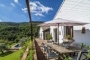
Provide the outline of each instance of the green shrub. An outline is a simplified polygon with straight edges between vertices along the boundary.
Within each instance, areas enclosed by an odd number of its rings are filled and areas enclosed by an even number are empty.
[[[88,44],[83,44],[84,47],[88,48],[87,60],[88,59],[90,59],[90,46],[86,45]]]
[[[87,57],[89,60],[90,58],[90,47],[88,47],[89,51],[88,49],[89,54],[88,52]]]
[[[46,36],[47,40],[48,40],[52,39],[52,35],[49,34]]]
[[[67,58],[65,54],[63,54],[64,59],[62,60],[72,60],[72,59],[69,55]]]
[[[69,39],[74,39],[69,35],[68,35],[64,38]]]

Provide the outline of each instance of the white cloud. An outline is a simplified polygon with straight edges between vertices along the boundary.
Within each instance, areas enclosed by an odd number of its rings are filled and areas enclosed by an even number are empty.
[[[45,6],[38,1],[33,1],[35,2],[30,2],[30,8],[32,13],[37,16],[44,16],[45,13],[49,14],[48,13],[48,12],[53,10],[53,8]],[[25,12],[27,12],[27,8],[23,8],[21,9]]]
[[[38,13],[34,14],[34,15],[39,16],[43,16],[43,17],[45,16],[41,13],[36,12]]]
[[[15,3],[18,3],[18,0],[14,0]]]
[[[22,8],[22,12],[23,10],[26,14],[27,11],[27,8]]]
[[[12,6],[15,7],[14,3],[11,3]]]
[[[5,5],[4,4],[0,4],[1,7],[5,7]]]

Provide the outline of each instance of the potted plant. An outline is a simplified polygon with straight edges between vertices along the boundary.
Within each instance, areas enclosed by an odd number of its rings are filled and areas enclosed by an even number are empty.
[[[69,35],[68,36],[67,34],[66,39],[70,40],[74,39]]]
[[[85,49],[84,51],[88,51],[88,52],[87,56],[86,54],[87,60],[90,60],[90,46],[86,45],[88,44],[83,44],[83,47],[86,48],[87,48],[87,50]]]
[[[68,46],[73,42],[74,42],[73,36],[72,38],[70,35],[67,35],[63,40],[64,43],[67,44],[68,44]]]
[[[69,56],[67,57],[64,53],[63,56],[64,57],[63,60],[71,60],[73,59]]]
[[[47,40],[51,40],[52,39],[52,35],[49,34],[46,36]]]
[[[90,53],[88,53],[87,56],[87,60],[90,60]]]
[[[88,45],[88,50],[89,48],[87,56],[87,60],[90,60],[90,47]]]

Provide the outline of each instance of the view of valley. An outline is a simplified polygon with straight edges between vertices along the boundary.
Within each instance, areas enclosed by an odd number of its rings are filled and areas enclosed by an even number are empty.
[[[32,45],[32,43],[30,37],[31,33],[30,35],[30,23],[26,22],[19,23],[9,22],[0,22],[0,33],[1,31],[0,36],[0,60],[20,60],[22,58],[23,54],[25,51],[28,45],[29,46],[31,47],[29,48],[31,49]],[[39,24],[37,23],[33,23],[33,25],[34,31],[33,29],[34,33],[34,37],[38,37],[38,33],[39,27],[35,25]],[[31,52],[33,55],[33,50],[31,50],[30,50],[30,54]],[[27,60],[30,59],[30,58],[27,58]],[[34,57],[31,58],[32,60],[33,58]]]

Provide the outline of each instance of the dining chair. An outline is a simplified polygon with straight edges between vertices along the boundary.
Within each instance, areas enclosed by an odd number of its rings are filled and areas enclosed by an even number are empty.
[[[44,52],[46,52],[46,47],[48,46],[45,45],[43,46],[44,50],[43,48]]]
[[[73,59],[71,60],[87,60],[87,57],[88,51],[80,51],[77,56],[73,57]]]
[[[58,54],[55,52],[51,51],[50,47],[47,46],[46,49],[47,59],[49,60],[50,59],[54,59],[58,58]]]
[[[41,43],[41,46],[43,50],[44,48],[44,43]]]
[[[69,45],[77,48],[80,49],[82,49],[83,45],[82,43],[74,42]]]
[[[83,43],[74,42],[70,44],[70,47],[73,47],[82,51],[86,51],[83,45]],[[77,56],[79,52],[79,51],[75,52],[73,54],[74,57],[76,55]]]
[[[89,50],[89,46],[85,44],[83,44],[82,51],[88,51]]]
[[[46,45],[43,43],[41,43],[41,48],[42,46],[43,53],[46,53]]]

